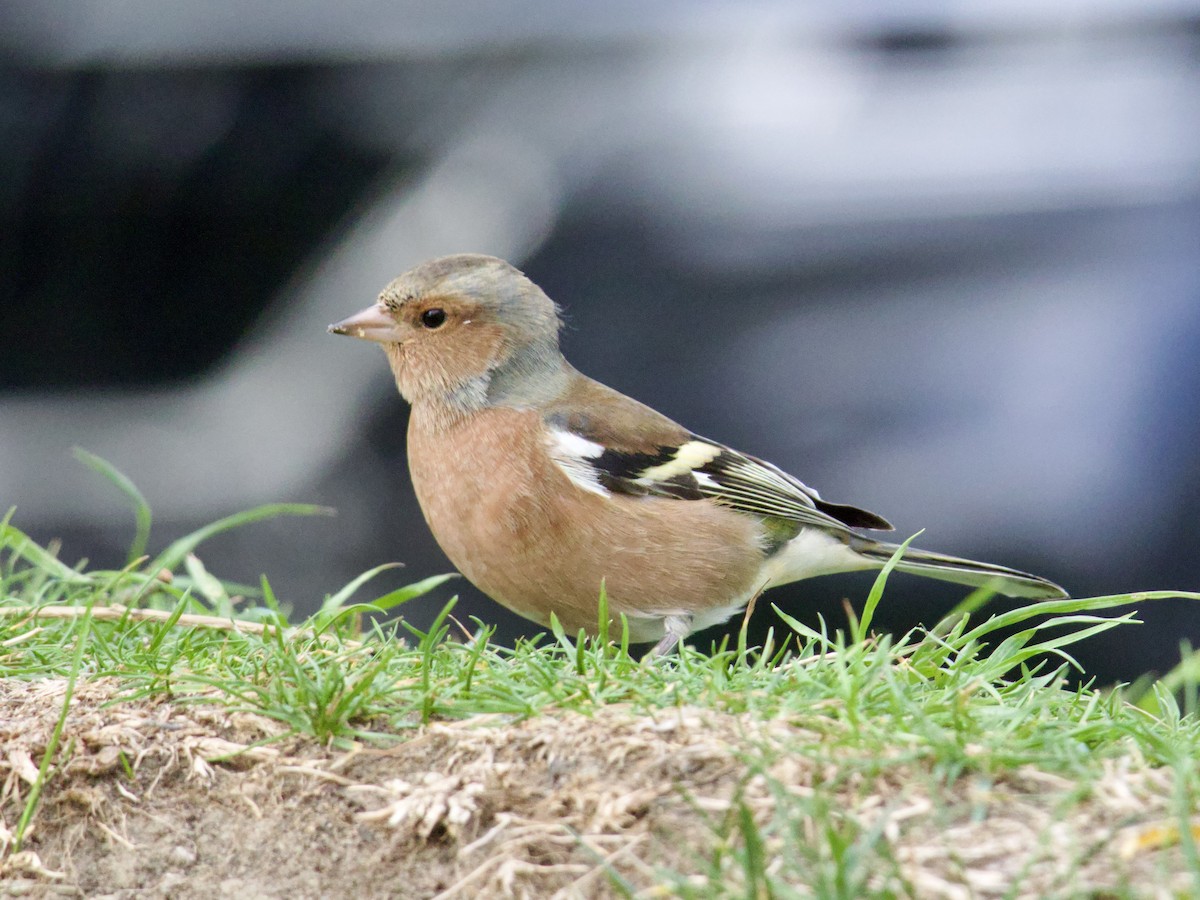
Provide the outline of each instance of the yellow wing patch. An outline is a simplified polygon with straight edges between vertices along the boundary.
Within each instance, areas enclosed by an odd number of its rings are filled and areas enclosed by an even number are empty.
[[[693,440],[681,445],[670,460],[641,471],[635,480],[639,482],[650,483],[665,481],[678,476],[690,474],[712,461],[721,454],[722,448],[703,441]]]

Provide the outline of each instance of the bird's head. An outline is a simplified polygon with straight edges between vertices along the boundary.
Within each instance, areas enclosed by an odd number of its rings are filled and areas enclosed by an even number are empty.
[[[544,292],[513,266],[495,257],[463,253],[427,261],[402,274],[383,289],[376,304],[330,327],[328,331],[380,343],[386,352],[401,393],[410,402],[448,402],[466,409],[493,403],[519,401],[548,391],[564,366],[558,347],[559,317],[557,307]]]

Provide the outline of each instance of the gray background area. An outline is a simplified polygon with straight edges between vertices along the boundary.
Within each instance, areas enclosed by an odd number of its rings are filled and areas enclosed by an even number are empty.
[[[1200,402],[1200,5],[1181,2],[602,3],[115,3],[98,1],[9,4],[0,9],[0,507],[18,505],[16,523],[40,538],[63,537],[63,557],[117,563],[133,526],[119,496],[69,456],[75,444],[104,456],[136,480],[156,510],[156,546],[197,524],[264,501],[303,499],[338,507],[337,519],[268,524],[214,541],[202,555],[218,574],[252,582],[265,570],[284,599],[305,610],[364,568],[397,559],[408,566],[379,589],[447,569],[412,499],[403,456],[406,412],[377,349],[325,335],[324,326],[370,303],[382,285],[416,261],[452,251],[494,252],[521,266],[567,309],[566,353],[580,369],[654,405],[698,432],[772,460],[837,500],[875,509],[926,546],[1037,571],[1079,595],[1154,588],[1200,589],[1197,441]],[[1080,658],[1103,678],[1127,678],[1177,661],[1180,638],[1200,639],[1200,611],[1180,602],[1143,610],[1146,624],[1094,640]],[[864,595],[867,576],[805,582],[770,597],[795,614],[841,621],[840,598]],[[962,592],[898,579],[881,612],[885,627],[934,621]],[[530,629],[463,585],[462,612],[501,623],[505,639]],[[426,623],[451,590],[406,611]]]

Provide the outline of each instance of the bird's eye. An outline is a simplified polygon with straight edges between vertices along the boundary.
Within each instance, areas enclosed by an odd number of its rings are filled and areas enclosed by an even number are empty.
[[[446,319],[446,314],[444,310],[440,308],[430,308],[421,313],[420,320],[423,326],[428,329],[436,329],[443,325]]]

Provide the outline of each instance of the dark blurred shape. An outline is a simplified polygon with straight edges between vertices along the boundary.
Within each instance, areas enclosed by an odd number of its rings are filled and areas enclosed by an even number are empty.
[[[908,56],[913,55],[925,57],[938,55],[961,45],[959,38],[952,32],[946,29],[921,29],[916,27],[909,29],[898,29],[876,35],[864,45],[866,49],[876,49],[887,54]]]
[[[11,341],[0,358],[0,388],[151,387],[200,374],[225,354],[385,166],[398,162],[381,152],[356,146],[319,120],[316,91],[322,75],[310,67],[4,72],[9,102],[19,110],[4,130],[3,221],[0,225],[0,289],[9,300],[0,309],[0,331],[38,338]]]

